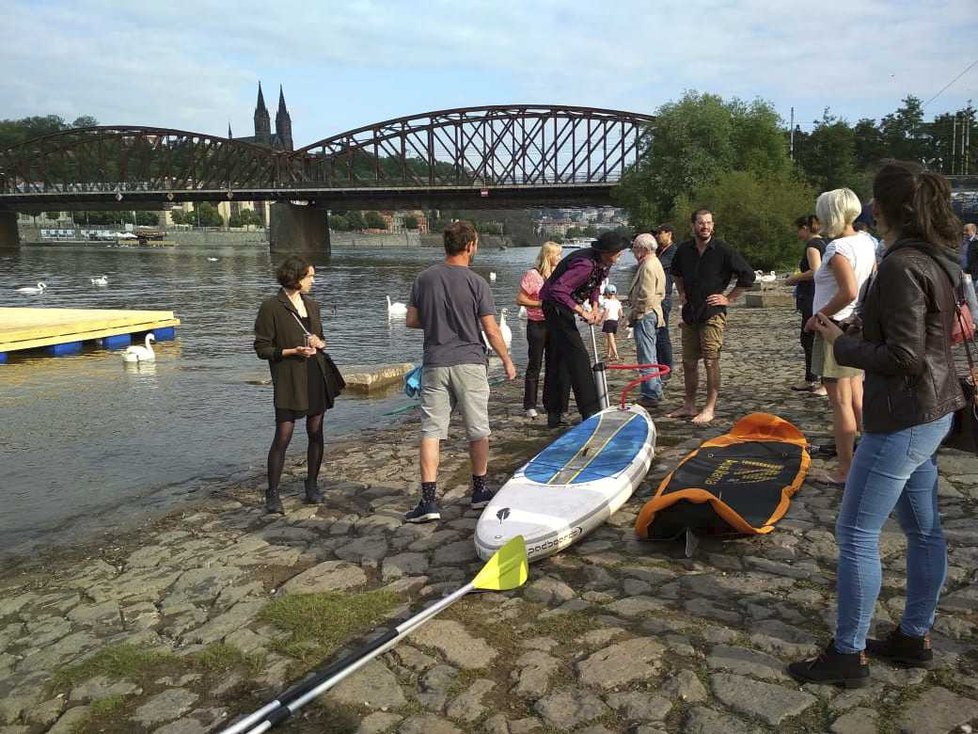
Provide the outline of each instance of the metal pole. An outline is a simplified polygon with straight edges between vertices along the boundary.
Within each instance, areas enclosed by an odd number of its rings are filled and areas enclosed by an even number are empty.
[[[951,173],[953,176],[956,172],[956,166],[955,166],[957,154],[957,140],[958,114],[957,112],[952,120],[952,142],[951,165]]]
[[[605,365],[600,361],[593,323],[589,325],[594,358],[594,364],[592,368],[595,374],[595,381],[600,405],[602,409],[608,408],[610,404],[609,399]]]
[[[794,138],[795,134],[794,115],[794,108],[792,105],[790,112],[790,136],[789,155],[792,160],[794,160]]]

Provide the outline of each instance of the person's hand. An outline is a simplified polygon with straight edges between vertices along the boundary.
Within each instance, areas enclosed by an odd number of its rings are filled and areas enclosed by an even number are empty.
[[[504,364],[505,371],[507,380],[511,381],[515,379],[517,374],[516,368],[511,358],[507,358]]]
[[[721,293],[716,294],[712,294],[707,297],[706,302],[709,306],[729,306],[729,301],[727,296]]]
[[[804,326],[804,330],[808,332],[815,332],[817,324],[817,314],[810,317],[806,322]]]
[[[814,321],[814,329],[829,345],[833,344],[839,336],[843,335],[843,331],[830,319],[822,313],[815,313],[811,320]]]
[[[301,356],[307,359],[314,356],[317,352],[316,348],[312,346],[304,346],[300,347],[295,347],[295,353],[299,356]]]
[[[325,349],[326,345],[325,341],[316,335],[312,335],[309,339],[309,346],[311,346],[317,350]]]

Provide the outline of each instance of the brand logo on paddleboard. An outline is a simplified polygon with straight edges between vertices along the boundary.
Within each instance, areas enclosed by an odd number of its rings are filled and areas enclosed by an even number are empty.
[[[510,516],[510,508],[502,508],[496,513],[496,517],[500,520],[500,524]]]
[[[583,530],[580,526],[576,526],[567,532],[550,539],[534,545],[528,546],[526,550],[528,556],[553,550],[570,543],[583,534]]]

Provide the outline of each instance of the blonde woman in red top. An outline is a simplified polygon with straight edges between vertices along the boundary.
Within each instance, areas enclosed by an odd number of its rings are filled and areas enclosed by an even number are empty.
[[[526,335],[528,343],[528,362],[525,373],[525,378],[523,407],[527,417],[534,418],[538,414],[536,408],[541,367],[544,363],[547,329],[539,297],[540,290],[561,258],[562,248],[560,244],[549,240],[541,246],[533,267],[525,272],[522,278],[516,300],[517,304],[526,308],[527,314]]]

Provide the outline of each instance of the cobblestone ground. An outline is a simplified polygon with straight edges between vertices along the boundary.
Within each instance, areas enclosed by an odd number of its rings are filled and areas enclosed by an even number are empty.
[[[567,731],[598,732],[928,732],[969,731],[978,719],[978,611],[976,505],[978,501],[978,460],[957,452],[942,453],[940,495],[950,550],[950,570],[934,635],[940,666],[928,672],[872,663],[872,686],[858,690],[796,685],[783,672],[785,662],[816,651],[832,633],[836,553],[833,528],[841,490],[806,483],[774,533],[760,538],[703,542],[691,561],[679,545],[639,543],[632,530],[637,511],[682,455],[751,411],[771,411],[797,424],[814,443],[830,434],[826,399],[791,392],[801,374],[795,315],[787,309],[732,309],[719,415],[708,429],[656,416],[659,438],[655,463],[638,492],[612,520],[575,547],[532,566],[528,586],[514,592],[470,595],[296,717],[286,730],[414,733]],[[269,697],[309,665],[264,612],[286,595],[345,591],[353,601],[369,590],[396,592],[382,618],[400,619],[470,580],[480,567],[471,538],[478,514],[465,507],[468,473],[464,440],[446,442],[441,473],[445,512],[441,523],[406,527],[399,517],[416,500],[416,413],[398,427],[373,430],[327,448],[327,504],[317,508],[299,503],[302,468],[294,465],[285,484],[287,514],[277,518],[261,514],[258,476],[219,490],[208,500],[108,543],[9,565],[0,576],[0,734],[88,731],[182,733],[210,732]],[[492,478],[497,484],[554,437],[541,423],[522,417],[518,383],[494,388]],[[905,583],[903,536],[892,522],[881,539],[886,577],[875,620],[883,631],[899,617]],[[679,404],[680,375],[669,383],[662,413]],[[372,620],[355,628],[354,637],[375,627]]]

